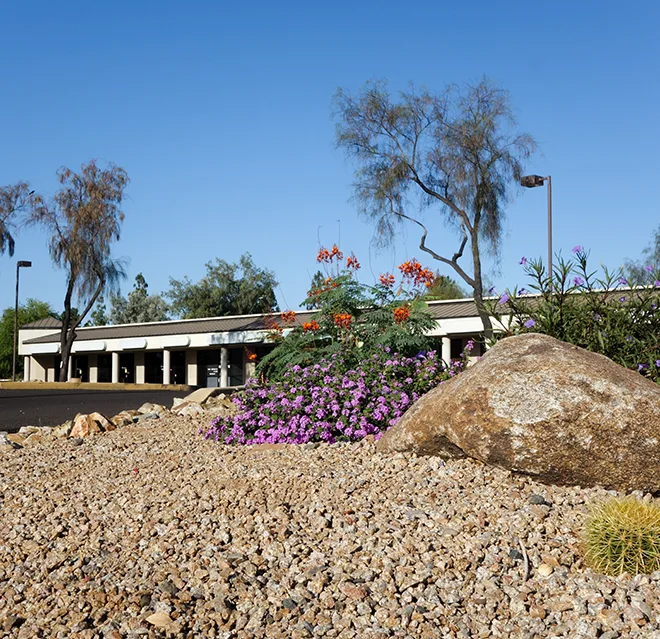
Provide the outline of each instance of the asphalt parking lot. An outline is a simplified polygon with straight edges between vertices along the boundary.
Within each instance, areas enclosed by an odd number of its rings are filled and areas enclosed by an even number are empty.
[[[0,389],[0,431],[15,432],[23,426],[56,426],[74,417],[78,413],[88,413],[96,411],[110,417],[125,409],[136,409],[146,402],[158,403],[170,408],[174,397],[184,397],[192,391],[173,391],[169,390],[119,391],[76,389],[58,390],[16,390]]]

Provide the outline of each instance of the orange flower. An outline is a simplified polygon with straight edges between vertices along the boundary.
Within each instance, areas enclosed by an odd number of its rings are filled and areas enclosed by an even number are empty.
[[[336,244],[334,244],[330,253],[331,257],[336,257],[338,261],[339,260],[343,258],[343,254],[338,248]]]
[[[309,331],[314,332],[318,331],[320,327],[319,326],[315,319],[310,322],[304,322],[302,326],[303,330],[303,332],[307,332]]]
[[[334,321],[337,326],[341,328],[346,328],[346,329],[350,328],[353,318],[350,314],[346,313],[338,313],[334,315]]]
[[[356,270],[360,269],[361,266],[354,254],[353,253],[347,258],[346,263],[347,268],[351,269]]]
[[[395,321],[397,324],[401,324],[407,320],[410,316],[410,308],[406,305],[395,308],[393,312]]]
[[[379,279],[381,284],[389,288],[393,286],[395,281],[395,277],[391,274],[388,273],[380,275]]]
[[[283,312],[281,313],[281,317],[284,323],[289,324],[295,323],[296,315],[295,311],[288,310],[288,311]]]
[[[428,287],[432,286],[432,285],[435,280],[435,274],[429,269],[423,268],[421,264],[414,258],[411,260],[405,262],[398,267],[402,273],[404,278],[412,282],[414,286],[422,284]]]
[[[257,358],[257,354],[253,349],[246,347],[245,348],[245,353],[248,360],[249,361],[255,361]]]
[[[283,330],[274,316],[265,316],[264,320],[264,324],[266,328],[270,331],[270,339],[278,339],[283,334]]]
[[[338,248],[335,243],[330,251],[329,251],[322,246],[317,256],[317,262],[321,262],[330,263],[335,259],[340,260],[343,258],[343,254]]]

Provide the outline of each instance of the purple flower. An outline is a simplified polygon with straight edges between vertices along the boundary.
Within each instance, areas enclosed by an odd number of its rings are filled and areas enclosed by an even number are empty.
[[[656,367],[659,367],[660,369],[660,359],[658,360],[656,360]]]
[[[654,268],[652,265],[647,265],[646,267],[645,265],[645,270],[649,273],[653,272]]]
[[[654,286],[656,287],[660,287],[660,280],[655,280],[654,282]]]
[[[495,290],[495,286],[491,286],[488,290],[488,294],[491,295],[492,295]]]
[[[626,301],[626,297],[624,296],[622,296],[619,298],[619,302],[623,303],[624,302]]]
[[[498,302],[500,304],[504,304],[508,302],[509,300],[510,299],[508,294],[507,293],[503,293],[499,299]]]
[[[579,245],[575,245],[572,250],[573,254],[575,254],[579,253],[583,251],[583,247]]]
[[[524,324],[525,328],[530,328],[534,327],[536,323],[535,320],[530,318]]]
[[[523,287],[518,292],[519,295],[523,295],[527,294],[527,290]]]
[[[638,371],[640,372],[648,368],[648,364],[643,363],[639,363],[641,364],[638,364]]]
[[[574,278],[573,281],[574,286],[581,286],[585,283],[583,278],[579,276],[578,276]]]
[[[628,281],[627,279],[623,277],[619,277],[618,279],[618,283],[621,285],[628,285]]]
[[[519,262],[519,264],[523,265],[523,266],[527,265],[528,261],[527,261],[526,257],[523,256]]]

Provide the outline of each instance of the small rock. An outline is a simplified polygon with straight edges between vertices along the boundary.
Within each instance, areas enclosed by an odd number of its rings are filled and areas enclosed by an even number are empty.
[[[543,576],[547,576],[551,575],[554,571],[554,568],[548,564],[544,563],[542,563],[538,566],[537,571],[538,573]]]
[[[163,612],[157,612],[146,618],[146,621],[155,626],[159,628],[163,628],[173,623],[169,615]]]
[[[528,500],[530,504],[539,505],[552,506],[552,503],[547,500],[544,496],[537,494],[531,494]]]

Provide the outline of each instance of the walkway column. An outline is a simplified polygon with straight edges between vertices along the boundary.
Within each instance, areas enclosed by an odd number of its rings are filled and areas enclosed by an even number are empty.
[[[118,352],[112,352],[111,379],[112,383],[115,384],[119,383],[119,376],[120,360]]]
[[[163,353],[163,378],[162,383],[166,385],[170,384],[170,351],[164,348]]]
[[[31,355],[30,357],[29,355],[24,357],[24,370],[23,381],[30,381],[31,377]]]
[[[442,359],[447,366],[450,364],[451,356],[451,340],[449,336],[442,336],[442,348],[441,355]]]
[[[67,377],[67,381],[70,381],[72,376],[72,362],[73,358],[71,354],[69,355],[68,364]]]
[[[221,354],[220,363],[220,387],[224,388],[228,387],[228,348],[224,347],[220,349]]]
[[[185,350],[186,364],[186,377],[183,383],[193,386],[197,386],[199,382],[198,381],[197,352],[197,350]]]

